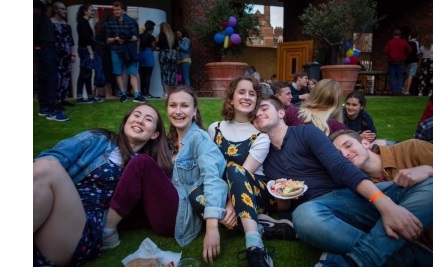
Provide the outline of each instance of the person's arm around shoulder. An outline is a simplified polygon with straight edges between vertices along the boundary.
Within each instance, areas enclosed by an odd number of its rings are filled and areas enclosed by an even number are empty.
[[[421,235],[423,228],[422,224],[416,216],[415,216],[405,208],[395,204],[392,200],[379,190],[373,182],[365,179],[357,186],[356,190],[359,194],[373,203],[380,213],[381,215],[383,225],[388,236],[394,239],[398,239],[401,236],[410,241],[414,241]]]

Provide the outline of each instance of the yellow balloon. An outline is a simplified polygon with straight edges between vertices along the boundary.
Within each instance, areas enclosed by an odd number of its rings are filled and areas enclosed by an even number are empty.
[[[346,52],[346,56],[350,58],[351,57],[354,55],[354,51],[352,49],[348,49]]]
[[[224,48],[227,49],[228,48],[229,40],[229,36],[225,36],[224,43]]]

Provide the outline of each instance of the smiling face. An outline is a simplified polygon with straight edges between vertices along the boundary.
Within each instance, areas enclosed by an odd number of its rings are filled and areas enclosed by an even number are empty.
[[[192,123],[193,119],[197,112],[197,110],[194,104],[194,100],[191,95],[184,91],[177,91],[179,92],[174,92],[170,94],[167,103],[167,115],[172,125],[179,131],[185,131],[189,128]]]
[[[136,107],[126,121],[123,129],[131,147],[134,151],[138,151],[141,148],[151,139],[155,139],[159,136],[159,132],[156,132],[156,129],[158,120],[158,116],[154,109],[149,106],[144,105]]]
[[[244,122],[245,118],[247,118],[255,109],[257,101],[257,93],[254,89],[252,81],[246,80],[240,80],[235,89],[231,103],[233,106],[235,114],[235,119],[238,118],[240,122]]]
[[[307,85],[308,91],[310,91],[311,93],[311,91],[316,85],[312,80],[308,80]]]
[[[354,119],[358,116],[359,112],[363,109],[363,106],[361,106],[359,99],[353,97],[346,99],[346,110],[349,117],[349,118]]]
[[[95,10],[94,10],[93,6],[89,6],[87,10],[85,12],[85,16],[89,18],[89,19],[93,18],[95,14]]]
[[[354,164],[354,165],[362,170],[362,167],[368,162],[369,158],[369,148],[370,144],[364,139],[360,142],[354,138],[345,134],[343,134],[334,139],[333,143],[340,153],[348,160]]]
[[[280,93],[275,95],[277,97],[281,100],[286,107],[290,106],[291,105],[291,101],[293,97],[291,91],[289,87],[285,87],[280,89]]]
[[[265,133],[270,133],[272,129],[277,129],[278,124],[281,122],[285,114],[284,107],[280,101],[280,107],[276,107],[272,100],[273,99],[263,99],[260,103],[258,108],[254,122],[255,127],[259,130]]]

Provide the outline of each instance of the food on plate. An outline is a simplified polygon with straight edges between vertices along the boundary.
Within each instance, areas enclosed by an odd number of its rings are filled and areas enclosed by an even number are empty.
[[[270,190],[275,194],[279,196],[286,197],[292,197],[298,195],[303,192],[304,188],[304,181],[298,181],[290,179],[280,178],[282,179],[279,179],[275,180],[275,184],[271,185]]]
[[[158,267],[159,265],[156,259],[152,258],[137,258],[130,261],[126,264],[126,267]]]

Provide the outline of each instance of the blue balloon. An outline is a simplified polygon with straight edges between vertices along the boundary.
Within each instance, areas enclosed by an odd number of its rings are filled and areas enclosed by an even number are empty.
[[[351,46],[349,41],[346,41],[345,44],[345,51],[347,51]]]
[[[362,51],[360,51],[356,49],[354,49],[354,55],[355,57],[359,57],[361,52]]]
[[[234,29],[231,27],[229,26],[225,28],[225,32],[224,30],[226,36],[230,36],[234,33]]]
[[[218,44],[222,44],[224,42],[225,36],[223,33],[219,32],[217,32],[214,36],[214,42]]]

